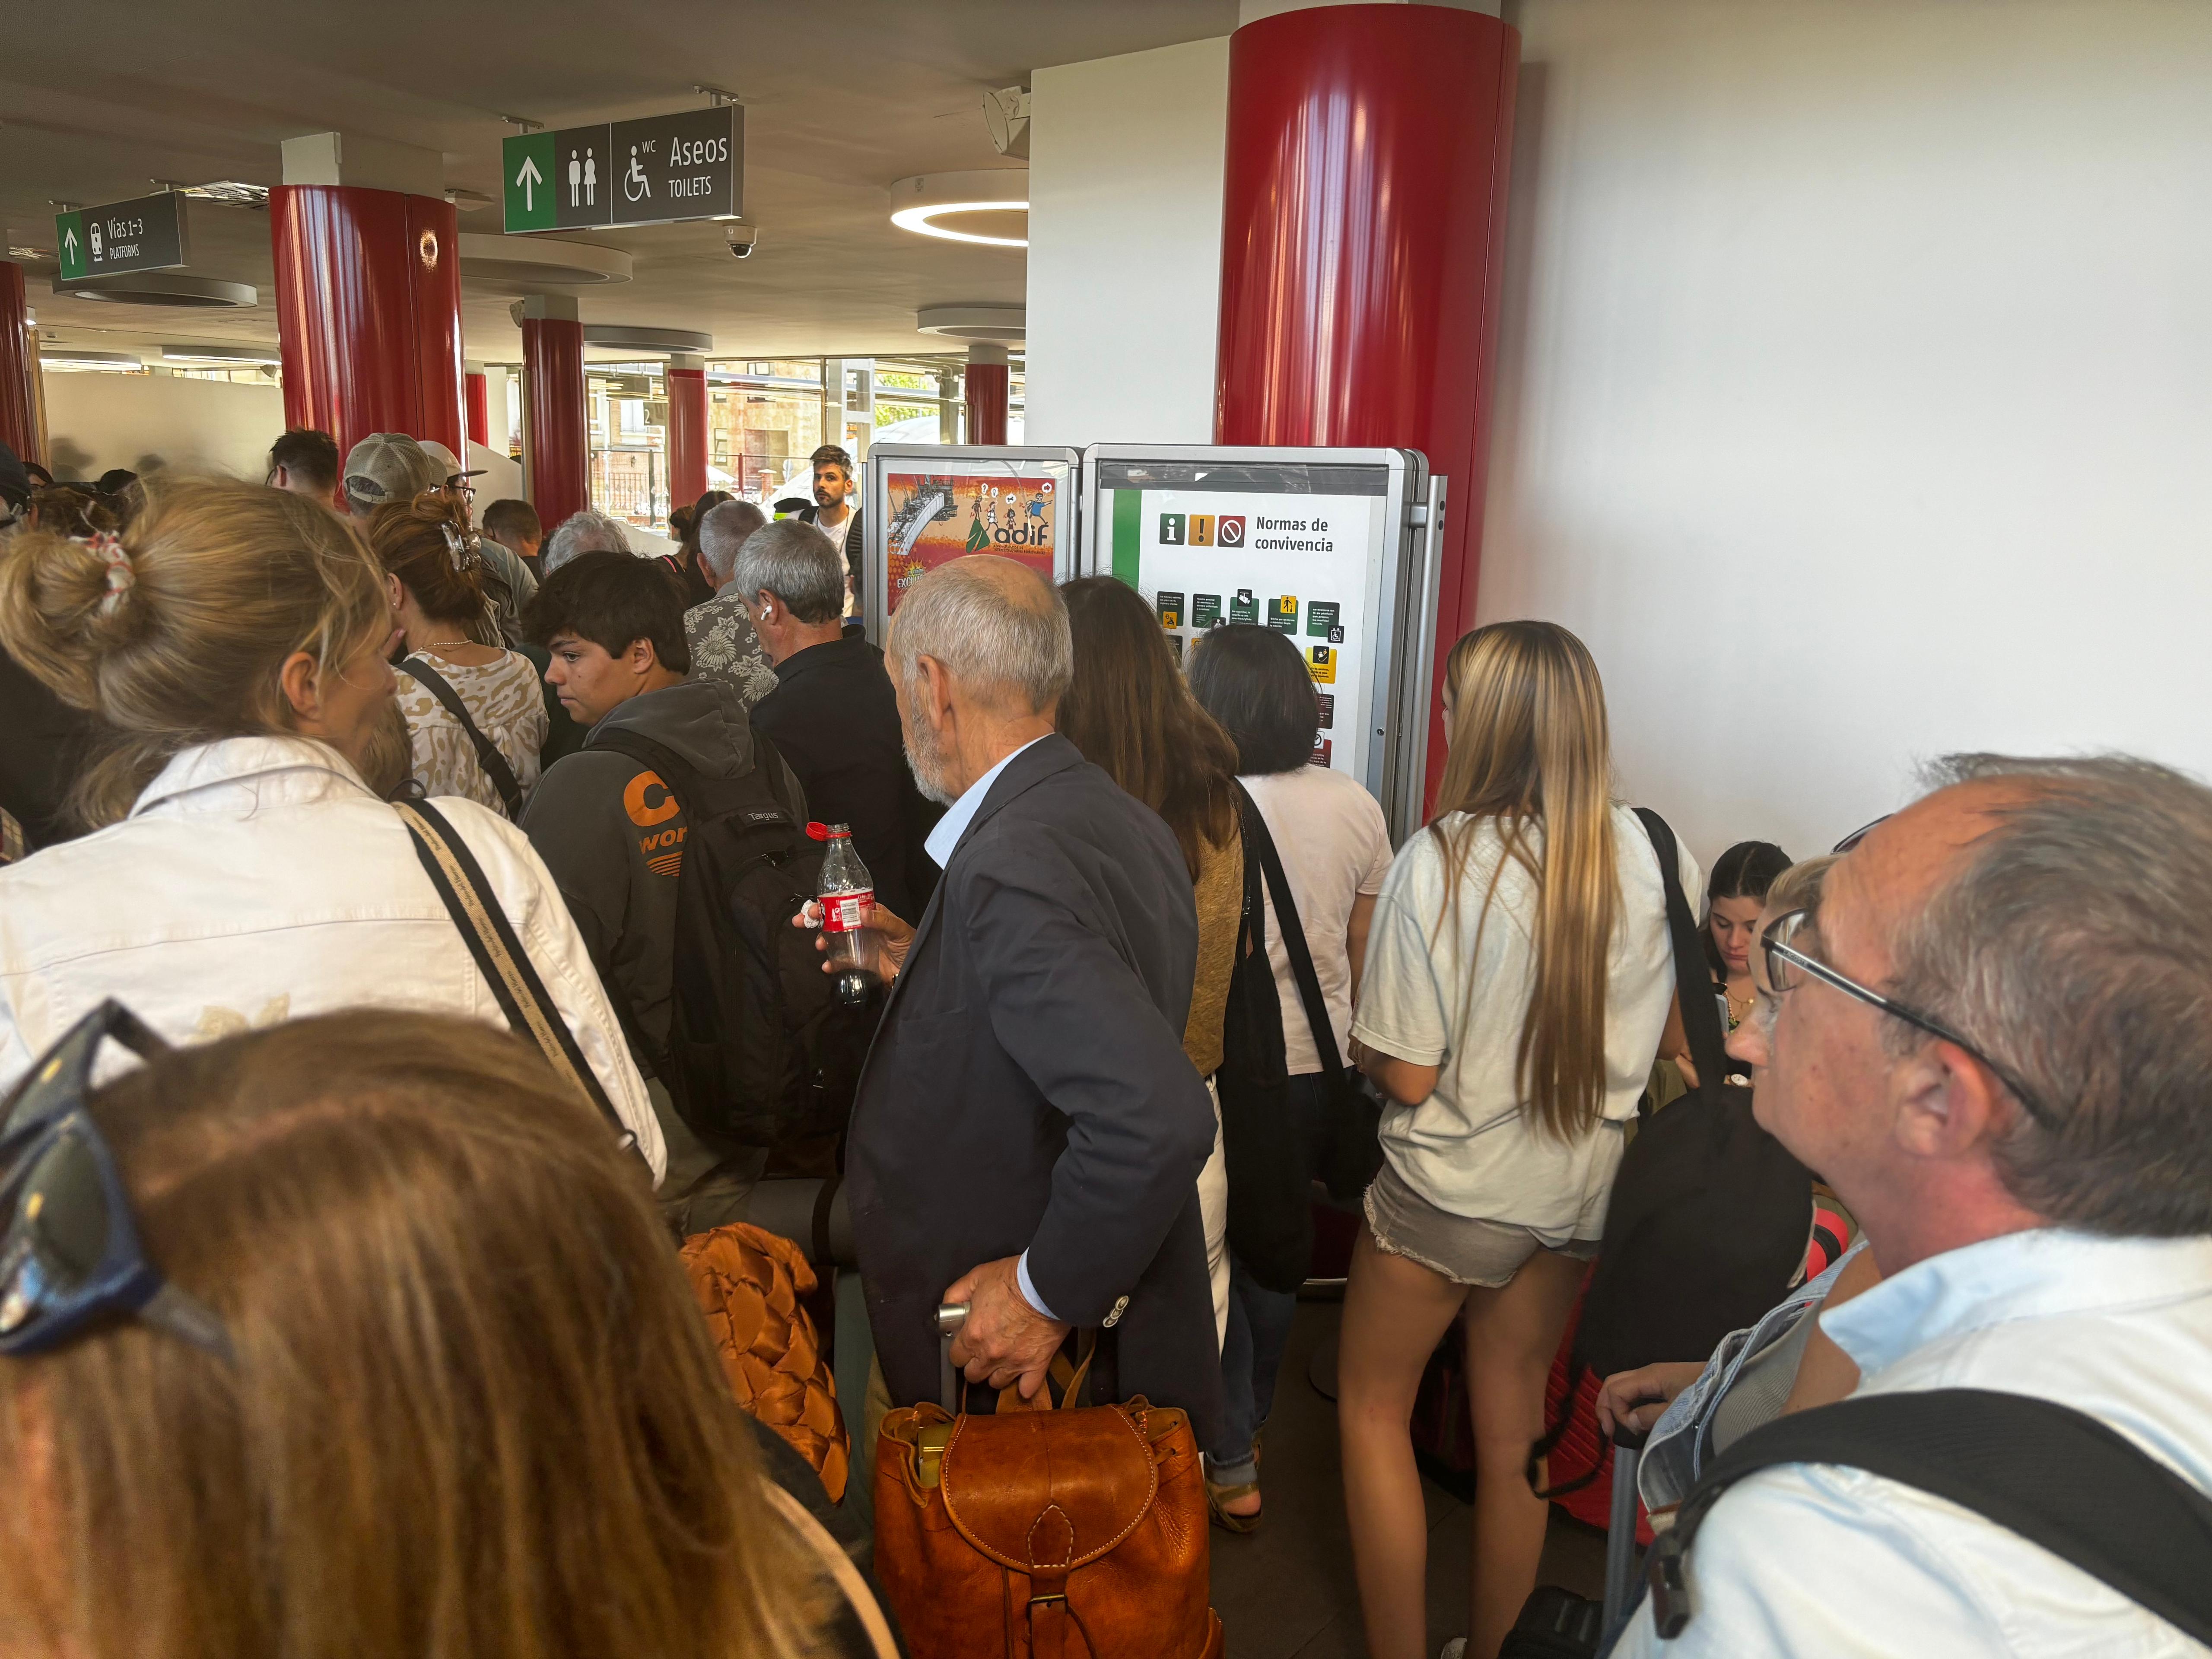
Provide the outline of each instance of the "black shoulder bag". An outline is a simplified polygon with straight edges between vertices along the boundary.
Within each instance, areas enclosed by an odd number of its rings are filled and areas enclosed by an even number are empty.
[[[617,1133],[619,1145],[645,1158],[636,1137],[620,1117],[545,986],[468,845],[453,826],[425,800],[394,804],[414,842],[418,859],[491,990],[511,1030],[537,1047],[556,1074],[596,1108]]]
[[[1224,1029],[1224,1058],[1218,1079],[1229,1186],[1229,1233],[1231,1247],[1257,1281],[1272,1291],[1294,1291],[1307,1278],[1312,1254],[1311,1182],[1321,1178],[1334,1198],[1346,1199],[1364,1190],[1380,1164],[1379,1109],[1342,1063],[1325,1000],[1287,877],[1261,812],[1239,784],[1244,851],[1244,902]],[[1319,1060],[1326,1097],[1315,1137],[1309,1144],[1289,1113],[1280,1002],[1267,950],[1261,881],[1265,880]]]
[[[2042,1547],[2203,1644],[2212,1646],[2212,1500],[2171,1468],[2093,1416],[2044,1399],[2004,1392],[1962,1389],[1866,1395],[1781,1418],[1748,1433],[1708,1468],[1680,1509],[1674,1526],[1656,1541],[1645,1563],[1657,1633],[1670,1639],[1685,1630],[1693,1613],[1684,1561],[1709,1512],[1735,1483],[1760,1470],[1790,1463],[1855,1468],[1958,1504]]]
[[[397,665],[424,686],[460,726],[473,746],[480,766],[498,792],[509,820],[520,820],[523,804],[523,791],[514,770],[493,742],[477,727],[465,703],[450,684],[419,654],[410,656]]]

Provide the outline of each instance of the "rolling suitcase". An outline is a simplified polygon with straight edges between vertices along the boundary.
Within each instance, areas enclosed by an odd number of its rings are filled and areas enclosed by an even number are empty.
[[[1613,1438],[1611,1514],[1607,1529],[1603,1601],[1593,1601],[1557,1586],[1540,1586],[1532,1594],[1499,1650],[1499,1659],[1594,1659],[1608,1650],[1635,1604],[1636,1566],[1638,1557],[1637,1469],[1645,1434],[1624,1428]]]

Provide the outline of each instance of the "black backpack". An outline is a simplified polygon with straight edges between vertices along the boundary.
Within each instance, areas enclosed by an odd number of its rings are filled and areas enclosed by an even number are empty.
[[[739,778],[706,779],[668,747],[631,730],[595,730],[586,747],[623,752],[655,772],[684,813],[667,1046],[658,1049],[645,1037],[617,985],[608,984],[629,1037],[651,1064],[685,1123],[709,1146],[769,1147],[844,1129],[877,1013],[873,1006],[849,1007],[837,1002],[813,933],[790,925],[797,910],[814,897],[825,848],[808,837],[802,815],[783,793],[784,763],[771,742],[756,731],[754,765]]]
[[[1601,1253],[1587,1287],[1570,1363],[1566,1412],[1532,1450],[1530,1468],[1554,1449],[1570,1421],[1585,1371],[1601,1377],[1660,1361],[1703,1361],[1728,1334],[1752,1324],[1786,1296],[1804,1259],[1813,1218],[1810,1172],[1753,1118],[1750,1089],[1729,1083],[1719,1016],[1695,921],[1681,889],[1674,836],[1657,813],[1638,808],[1661,865],[1684,1029],[1701,1084],[1658,1112],[1644,1111],[1616,1176],[1605,1219]],[[1587,1475],[1540,1495],[1560,1495],[1594,1480],[1602,1460]]]

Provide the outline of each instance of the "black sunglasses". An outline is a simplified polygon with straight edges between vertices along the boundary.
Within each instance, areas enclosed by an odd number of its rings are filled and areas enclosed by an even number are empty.
[[[94,1060],[107,1037],[149,1060],[170,1046],[112,998],[80,1020],[50,1048],[8,1097],[0,1123],[0,1355],[28,1354],[52,1348],[104,1315],[133,1316],[227,1361],[236,1359],[228,1333],[215,1312],[164,1278],[141,1246],[117,1163],[85,1106]]]

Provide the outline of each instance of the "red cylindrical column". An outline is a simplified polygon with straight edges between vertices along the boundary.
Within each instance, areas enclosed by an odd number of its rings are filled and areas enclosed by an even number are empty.
[[[1216,424],[1218,443],[1418,447],[1449,483],[1437,622],[1439,681],[1448,646],[1474,621],[1519,35],[1493,16],[1438,5],[1334,5],[1279,13],[1242,27],[1231,36]],[[1439,778],[1444,754],[1440,706],[1432,691],[1429,787]]]
[[[1004,347],[983,346],[970,348],[965,370],[964,395],[968,413],[967,443],[982,445],[1006,445],[1007,439],[1010,374]]]
[[[43,464],[45,459],[34,379],[40,373],[21,266],[0,260],[0,440],[21,459]]]
[[[457,211],[445,200],[352,185],[280,185],[270,191],[270,206],[287,423],[331,432],[343,454],[362,437],[377,431],[395,431],[445,444],[459,453],[464,441]]]
[[[689,507],[708,490],[709,404],[704,364],[680,364],[672,361],[664,371],[668,404],[668,442],[671,500],[674,507]]]
[[[488,445],[489,428],[489,398],[487,376],[480,370],[465,373],[466,429],[469,441],[478,445]]]
[[[532,502],[548,531],[574,514],[590,507],[583,325],[579,321],[526,317],[522,324],[525,377],[526,434]]]

